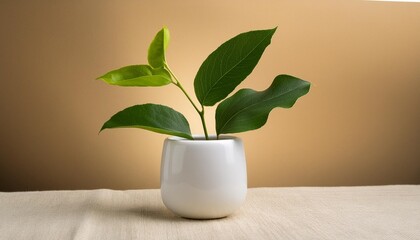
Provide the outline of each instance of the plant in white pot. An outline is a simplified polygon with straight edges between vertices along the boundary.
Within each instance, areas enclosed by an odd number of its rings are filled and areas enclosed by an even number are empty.
[[[231,96],[227,97],[254,69],[277,28],[242,33],[225,42],[207,57],[199,69],[194,80],[194,88],[199,104],[195,104],[169,66],[164,56],[169,42],[169,30],[165,27],[157,33],[148,50],[148,65],[132,65],[111,71],[98,78],[111,85],[126,86],[162,86],[172,84],[179,88],[191,103],[201,119],[204,135],[192,136],[187,118],[170,107],[150,103],[128,107],[114,115],[102,126],[101,130],[113,128],[138,128],[174,136],[165,139],[161,167],[161,193],[164,204],[176,214],[187,218],[206,219],[224,217],[234,212],[245,199],[247,188],[246,161],[242,141],[238,138],[224,134],[243,132],[260,128],[266,123],[270,111],[275,107],[291,108],[298,98],[309,92],[310,83],[289,75],[278,75],[265,91],[257,91],[250,89],[241,89]],[[217,105],[215,117],[216,123],[216,135],[209,136],[205,120],[205,107]]]

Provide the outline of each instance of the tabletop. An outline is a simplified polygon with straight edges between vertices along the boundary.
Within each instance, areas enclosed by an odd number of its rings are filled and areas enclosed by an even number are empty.
[[[388,186],[344,187],[302,187],[280,188],[249,188],[246,201],[236,213],[228,217],[214,220],[192,220],[178,217],[165,208],[160,197],[160,191],[156,189],[146,190],[130,190],[122,191],[102,189],[94,190],[19,192],[0,192],[0,239],[76,239],[192,239],[196,240],[207,239],[336,239],[420,239],[420,185],[392,185]]]

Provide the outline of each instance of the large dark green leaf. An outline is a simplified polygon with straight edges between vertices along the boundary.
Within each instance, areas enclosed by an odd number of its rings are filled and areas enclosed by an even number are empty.
[[[115,114],[102,126],[101,130],[113,128],[139,128],[148,130],[159,133],[177,136],[189,139],[193,139],[191,135],[189,124],[185,117],[180,113],[166,106],[154,104],[145,104],[143,105],[136,105],[125,109]]]
[[[207,57],[199,69],[194,81],[194,87],[196,95],[200,103],[205,106],[211,106],[223,99],[230,93],[250,74],[257,64],[265,49],[271,43],[271,38],[276,30],[276,28],[273,29],[252,31],[240,34],[224,43]]]
[[[170,36],[169,35],[169,30],[165,27],[163,27],[156,35],[149,47],[148,52],[148,61],[151,66],[155,68],[159,68],[164,67],[166,61],[165,58],[165,54],[167,46],[168,45]]]
[[[242,89],[219,104],[216,110],[216,129],[217,135],[225,133],[237,133],[257,129],[261,127],[266,123],[269,113],[273,108],[278,107],[288,108],[292,107],[298,98],[308,93],[310,86],[309,82],[287,75],[278,75],[269,88],[260,92],[250,89]]]
[[[155,69],[147,65],[132,65],[130,66],[122,67],[122,68],[111,71],[102,76],[98,78],[112,85],[125,86],[161,86],[166,85],[171,83],[171,77],[169,73],[165,69],[161,68]]]

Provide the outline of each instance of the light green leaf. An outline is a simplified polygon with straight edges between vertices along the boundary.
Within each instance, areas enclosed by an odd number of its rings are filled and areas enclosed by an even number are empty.
[[[115,114],[102,126],[101,130],[115,128],[139,128],[159,133],[177,136],[189,139],[193,139],[188,122],[182,114],[166,106],[154,104],[145,104],[141,105],[136,105],[125,109]]]
[[[147,65],[131,65],[115,70],[109,72],[102,76],[98,78],[112,85],[125,86],[163,86],[171,83],[171,77],[169,73],[165,69],[161,68],[155,69]]]
[[[163,27],[156,35],[149,47],[148,52],[148,61],[151,66],[155,68],[159,68],[164,67],[165,63],[166,63],[165,56],[166,51],[169,41],[170,38],[169,31],[166,27]]]
[[[260,92],[250,89],[242,89],[219,104],[216,110],[216,129],[217,135],[227,133],[237,133],[257,129],[263,126],[266,122],[269,114],[272,109],[276,107],[288,108],[292,107],[298,98],[308,93],[310,86],[309,82],[287,75],[278,75],[269,88]]]
[[[207,57],[199,69],[194,81],[194,86],[195,92],[200,103],[205,106],[212,106],[229,95],[254,69],[262,55],[265,49],[270,43],[276,28],[273,29],[252,31],[240,34],[224,43]]]

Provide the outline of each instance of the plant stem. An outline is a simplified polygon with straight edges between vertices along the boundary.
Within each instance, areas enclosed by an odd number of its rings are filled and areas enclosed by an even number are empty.
[[[200,112],[200,116],[201,120],[205,135],[206,140],[209,140],[207,129],[204,116],[204,108],[202,105],[202,111]]]
[[[205,121],[204,114],[204,107],[205,106],[201,105],[201,110],[199,110],[199,109],[192,100],[191,98],[185,90],[180,82],[176,76],[171,70],[167,64],[165,64],[165,67],[168,71],[173,77],[175,81],[172,81],[172,83],[178,87],[184,94],[193,106],[195,110],[196,110],[200,117],[204,131],[206,141],[207,140],[209,140],[208,134]]]

